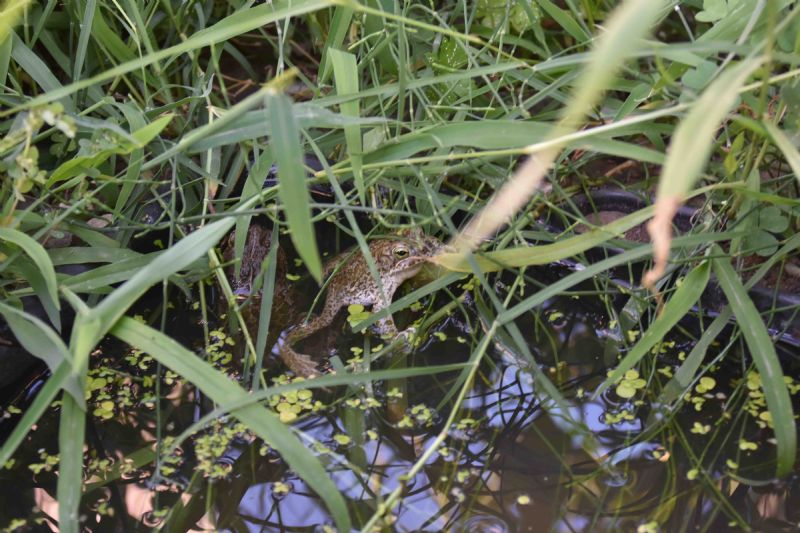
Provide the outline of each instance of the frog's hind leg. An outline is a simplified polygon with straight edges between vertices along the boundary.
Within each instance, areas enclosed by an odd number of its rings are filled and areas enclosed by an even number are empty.
[[[310,336],[320,330],[329,326],[342,306],[331,304],[326,300],[326,304],[321,313],[306,323],[300,325],[289,332],[279,346],[279,354],[284,363],[296,374],[305,377],[310,377],[319,373],[317,369],[317,364],[309,355],[300,353],[293,349],[293,345]]]

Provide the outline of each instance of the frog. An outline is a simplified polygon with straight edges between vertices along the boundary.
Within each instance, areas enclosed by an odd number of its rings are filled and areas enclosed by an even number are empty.
[[[308,321],[300,322],[289,328],[279,345],[278,352],[282,360],[296,375],[306,378],[318,376],[317,363],[308,355],[295,351],[294,345],[329,326],[341,309],[353,305],[371,306],[372,313],[377,313],[389,306],[395,293],[403,283],[417,275],[428,260],[443,249],[443,244],[438,240],[424,234],[418,227],[401,231],[393,236],[377,239],[368,243],[369,252],[374,261],[380,281],[379,287],[365,257],[356,250],[342,253],[327,261],[323,269],[323,279],[326,279],[327,291],[323,307],[320,313]],[[378,320],[373,329],[384,339],[400,338],[402,346],[408,349],[416,328],[412,326],[400,332],[394,322],[392,316],[388,315]]]

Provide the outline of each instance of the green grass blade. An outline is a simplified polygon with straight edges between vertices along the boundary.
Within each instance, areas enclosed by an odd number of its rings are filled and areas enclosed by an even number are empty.
[[[571,15],[568,11],[561,9],[549,0],[538,0],[538,5],[560,26],[563,30],[576,39],[579,44],[583,44],[589,42],[592,38]]]
[[[41,87],[44,92],[43,97],[53,94],[53,92],[63,88],[57,78],[40,57],[31,50],[25,44],[16,34],[12,34],[13,41],[12,52],[12,57],[23,70],[27,72],[34,81]],[[67,111],[71,113],[75,111],[72,101],[65,97],[47,99],[48,102],[59,100]]]
[[[16,258],[8,269],[8,273],[16,276],[27,281],[33,291],[39,299],[49,320],[59,332],[61,329],[60,312],[49,293],[46,281],[42,273],[34,263],[24,256]]]
[[[784,132],[770,121],[765,121],[761,123],[769,133],[776,146],[782,151],[796,178],[800,181],[800,153],[792,142]]]
[[[680,367],[676,370],[672,379],[667,384],[654,404],[661,405],[668,405],[679,399],[694,378],[704,359],[707,349],[723,330],[732,316],[732,311],[727,306],[714,321],[710,324]],[[758,268],[756,272],[750,277],[744,287],[747,291],[757,284],[770,270],[775,264],[800,247],[800,234],[795,234],[774,254]]]
[[[705,261],[690,271],[664,307],[663,311],[644,333],[640,339],[626,355],[612,372],[596,390],[594,394],[595,398],[622,378],[627,370],[631,369],[679,322],[691,309],[701,296],[709,280],[711,267],[709,261]]]
[[[644,222],[652,217],[654,209],[650,206],[625,216],[601,227],[593,229],[577,236],[567,238],[552,244],[516,247],[478,255],[474,258],[483,272],[492,272],[507,268],[514,268],[526,266],[548,264],[565,258],[574,256],[614,238],[620,237],[628,230]],[[431,260],[435,263],[452,271],[463,272],[470,272],[469,260],[457,253],[445,253],[437,256]]]
[[[795,462],[797,431],[791,400],[785,382],[780,362],[763,320],[728,259],[723,257],[713,260],[714,272],[733,312],[761,377],[762,388],[772,420],[777,444],[777,463],[776,476],[783,476],[790,473]],[[724,255],[718,247],[717,252],[720,256]]]
[[[333,70],[337,95],[346,95],[357,94],[359,90],[359,75],[355,55],[332,48],[327,51]],[[362,204],[365,204],[365,186],[361,167],[362,163],[362,140],[360,127],[355,124],[344,127],[345,139],[357,190]],[[342,115],[358,118],[360,114],[359,107],[359,101],[356,99],[340,104]]]
[[[75,247],[55,248],[47,250],[48,254],[53,265],[83,264],[86,263],[111,263],[141,257],[142,254],[126,248],[102,247],[83,246],[81,247]]]
[[[81,29],[75,54],[75,58],[73,64],[72,80],[76,81],[81,78],[84,66],[89,41],[92,34],[93,20],[96,10],[97,0],[87,0],[84,10],[84,15],[81,24]]]
[[[269,332],[272,316],[272,311],[275,288],[278,259],[279,241],[275,237],[266,258],[267,264],[262,276],[263,281],[261,289],[262,293],[259,311],[258,332],[256,340],[256,358],[251,388],[257,390],[260,384],[260,380]],[[273,227],[273,235],[278,235],[278,226],[276,223]]]
[[[654,404],[664,406],[671,404],[677,400],[684,394],[694,378],[704,359],[708,349],[727,325],[732,315],[730,310],[726,309],[707,327],[684,361],[664,388],[658,399]]]
[[[126,155],[144,146],[154,139],[169,123],[175,115],[168,113],[142,128],[131,133],[129,139],[120,140],[113,148],[105,149],[90,155],[74,157],[67,160],[54,170],[48,179],[48,186],[71,178],[85,173],[85,169],[98,167],[114,154],[121,155]]]
[[[503,324],[515,319],[536,306],[540,305],[548,299],[556,296],[583,281],[588,280],[618,266],[638,261],[649,256],[653,247],[649,245],[643,245],[590,265],[567,276],[556,282],[549,285],[498,315],[498,321]],[[722,232],[724,233],[696,235],[680,237],[672,241],[671,245],[673,248],[694,247],[705,243],[722,241],[741,236],[743,232]]]
[[[10,62],[13,40],[6,38],[4,41],[0,36],[0,87],[6,84],[7,75]],[[0,35],[2,35],[2,30],[0,30]],[[1,21],[0,25],[2,25]]]
[[[121,63],[135,59],[135,55],[126,45],[116,32],[110,28],[103,16],[103,12],[98,10],[93,17],[92,31],[96,38],[117,62]]]
[[[521,153],[521,149],[535,143],[544,141],[554,124],[546,122],[499,120],[485,120],[478,122],[454,122],[421,128],[414,132],[400,137],[394,141],[365,154],[364,162],[370,164],[387,161],[395,165],[402,160],[420,152],[443,148],[462,147],[478,148],[484,150],[497,150],[511,155],[511,151]],[[664,155],[660,152],[630,143],[612,140],[613,136],[629,135],[637,132],[631,128],[621,127],[612,132],[604,133],[595,128],[582,131],[580,139],[567,142],[566,146],[570,148],[581,148],[659,164],[663,163]],[[454,157],[449,153],[448,158]]]
[[[351,23],[353,15],[353,9],[343,6],[337,6],[334,10],[329,29],[328,36],[321,52],[321,61],[319,66],[317,83],[322,84],[326,83],[330,77],[331,71],[330,59],[328,51],[332,49],[340,49],[343,44]]]
[[[21,310],[0,301],[0,311],[17,339],[24,349],[45,362],[54,374],[65,361],[70,367],[72,364],[72,357],[67,347],[57,333],[40,319]],[[70,379],[64,384],[65,388],[81,406],[85,406],[84,391],[76,379]]]
[[[278,193],[285,210],[286,219],[295,248],[311,274],[317,282],[321,283],[322,267],[312,223],[308,192],[299,132],[292,110],[292,102],[287,96],[278,94],[267,95],[267,118],[272,128],[271,146],[278,168],[279,185]]]
[[[280,422],[276,415],[259,405],[248,405],[232,411],[234,415],[278,452],[292,469],[324,500],[340,531],[351,531],[351,525],[345,501],[340,491],[334,484],[317,457],[293,433],[290,428]],[[185,378],[218,404],[247,401],[248,393],[224,375],[167,336],[126,316],[118,321],[110,333],[127,343],[146,352],[159,362]]]
[[[148,265],[140,270],[128,281],[113,292],[91,311],[91,314],[101,322],[102,335],[122,316],[127,309],[152,286],[184,268],[199,259],[225,235],[235,223],[235,217],[227,217],[205,226],[195,231],[179,241],[175,245],[161,253]]]
[[[13,28],[18,22],[31,0],[6,0],[0,7],[0,44],[5,43],[7,38],[11,33]],[[0,86],[4,80],[0,77]]]
[[[44,247],[35,240],[23,232],[9,228],[0,228],[0,239],[17,245],[22,251],[26,253],[35,264],[44,280],[46,287],[46,294],[52,306],[56,309],[60,309],[60,303],[58,297],[58,291],[56,275],[53,265]]]
[[[77,533],[81,530],[79,520],[79,506],[82,493],[84,436],[85,432],[86,414],[71,396],[63,395],[59,428],[59,467],[57,487],[57,494],[59,518],[59,531],[65,533]]]

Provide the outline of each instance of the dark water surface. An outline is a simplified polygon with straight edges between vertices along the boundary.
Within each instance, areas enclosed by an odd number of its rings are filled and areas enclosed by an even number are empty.
[[[640,367],[641,375],[626,376],[634,394],[610,390],[592,400],[592,391],[636,337],[619,327],[618,310],[627,300],[623,293],[599,294],[589,288],[583,293],[556,298],[515,321],[540,368],[571,403],[568,414],[585,425],[579,432],[536,384],[524,357],[511,349],[512,341],[503,334],[490,347],[451,427],[445,426],[458,390],[459,371],[373,384],[368,388],[294,393],[265,403],[286,414],[308,447],[319,450],[324,464],[348,503],[354,523],[360,530],[383,500],[400,485],[406,488],[400,505],[381,523],[386,531],[742,531],[791,531],[800,521],[798,476],[774,483],[772,432],[761,414],[749,360],[741,355],[741,341],[722,335],[706,357],[714,383],[697,383],[679,411],[666,411],[655,404],[660,388],[691,350],[701,322],[682,324],[659,348],[659,353]],[[208,400],[148,356],[111,341],[93,357],[87,431],[86,487],[81,510],[87,531],[145,531],[159,526],[165,531],[329,531],[333,523],[320,499],[263,443],[230,418],[220,419],[194,434],[173,453],[154,449],[155,438],[175,437],[212,408]],[[57,443],[59,406],[52,406],[19,450],[11,466],[0,471],[0,527],[20,524],[20,530],[50,531],[56,522]],[[408,358],[392,363],[416,366],[466,362],[484,334],[477,307],[469,300],[438,325],[424,346]],[[175,302],[166,331],[235,377],[236,348],[217,323],[205,348],[199,312]],[[7,435],[43,381],[33,379],[3,410],[0,435]],[[338,331],[338,354],[347,360],[351,346],[365,346],[361,336]],[[447,435],[413,478],[406,475],[445,428]],[[782,347],[786,375],[796,375],[796,348]],[[497,293],[503,298],[509,286],[498,280]],[[665,416],[666,422],[653,431],[647,425]],[[587,430],[600,447],[588,450]],[[514,302],[527,294],[515,289]],[[442,302],[427,302],[434,311]]]

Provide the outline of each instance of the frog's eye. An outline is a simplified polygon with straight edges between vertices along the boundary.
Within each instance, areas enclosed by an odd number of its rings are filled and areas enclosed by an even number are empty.
[[[405,258],[409,255],[409,251],[406,247],[402,246],[398,247],[394,249],[394,254],[396,258],[401,259]]]

